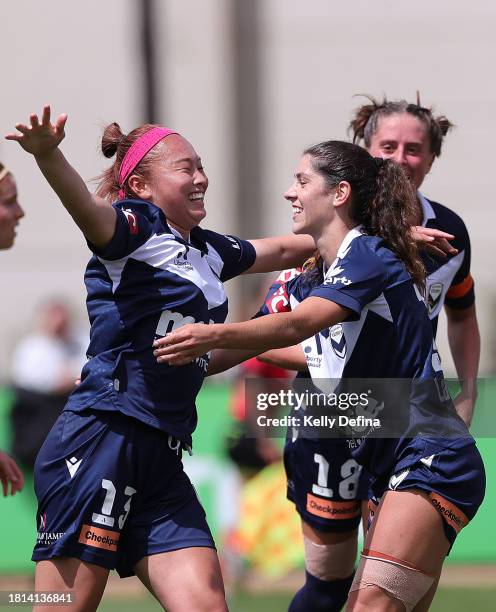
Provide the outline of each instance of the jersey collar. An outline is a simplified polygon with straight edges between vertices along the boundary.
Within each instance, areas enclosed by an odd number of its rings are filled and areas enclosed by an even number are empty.
[[[351,243],[355,238],[362,235],[362,225],[358,225],[353,228],[347,233],[342,242],[338,250],[336,257],[340,259],[343,259],[347,253]]]
[[[187,243],[190,243],[190,239],[191,237],[189,234],[187,239],[184,239],[180,232],[174,228],[169,224],[168,224],[170,231],[178,238]]]
[[[179,232],[174,228],[168,224],[169,229],[178,241],[192,247],[197,248],[201,252],[202,256],[208,252],[208,246],[202,235],[199,225],[192,229],[189,235],[188,240],[185,240]]]
[[[357,225],[348,232],[344,238],[339,248],[335,258],[331,265],[327,268],[325,261],[323,261],[323,266],[322,271],[324,279],[328,271],[335,268],[337,264],[338,260],[343,259],[346,255],[349,249],[351,242],[357,237],[362,235],[362,225]]]
[[[436,217],[434,210],[432,206],[428,200],[418,190],[417,195],[422,207],[423,218],[422,222],[422,226],[426,226],[429,220],[435,219]]]

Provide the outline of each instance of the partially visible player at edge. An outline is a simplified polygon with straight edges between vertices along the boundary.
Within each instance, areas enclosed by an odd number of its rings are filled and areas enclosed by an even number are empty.
[[[60,151],[67,115],[61,115],[52,125],[49,106],[45,106],[41,119],[33,113],[29,125],[16,124],[18,132],[7,135],[35,157],[36,163],[84,235],[93,254],[85,274],[91,332],[88,361],[82,372],[81,381],[44,443],[35,464],[35,488],[38,500],[38,539],[32,558],[36,562],[35,589],[43,591],[75,590],[77,611],[97,609],[111,568],[117,568],[122,577],[136,574],[168,612],[202,611],[219,612],[227,609],[217,555],[203,509],[182,466],[181,451],[191,448],[191,436],[197,421],[195,401],[209,363],[207,354],[178,369],[157,364],[152,353],[153,341],[186,322],[223,322],[227,314],[227,301],[222,282],[242,273],[274,271],[287,264],[295,265],[315,248],[310,236],[289,236],[248,241],[202,229],[198,226],[205,216],[204,197],[209,183],[198,154],[187,140],[174,131],[155,125],[144,125],[125,135],[114,122],[105,129],[101,148],[106,157],[116,156],[116,161],[103,173],[97,195],[93,196]]]
[[[18,224],[20,219],[24,216],[24,212],[19,203],[16,184],[12,173],[0,162],[0,250],[10,249],[14,243],[16,235],[15,229]],[[24,482],[24,478],[21,470],[12,457],[6,453],[0,450],[0,481],[2,485],[3,496],[9,495],[9,484],[10,486],[10,496],[23,489]]]

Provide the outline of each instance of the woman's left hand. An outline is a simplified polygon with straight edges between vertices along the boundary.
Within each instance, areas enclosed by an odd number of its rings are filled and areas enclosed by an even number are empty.
[[[165,363],[176,366],[189,364],[197,358],[202,356],[213,348],[215,348],[215,334],[213,329],[214,325],[200,324],[187,324],[172,332],[162,338],[155,340],[153,345],[154,353],[158,363]]]

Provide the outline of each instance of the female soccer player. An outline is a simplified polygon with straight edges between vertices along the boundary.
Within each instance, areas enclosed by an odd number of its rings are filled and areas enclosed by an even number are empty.
[[[349,127],[353,135],[353,143],[362,141],[371,155],[394,160],[403,167],[417,192],[418,210],[415,223],[427,227],[440,229],[456,236],[452,243],[458,251],[456,257],[447,259],[424,257],[427,274],[426,282],[429,313],[435,334],[439,314],[444,304],[447,320],[448,338],[452,356],[461,386],[460,392],[454,401],[457,411],[467,424],[471,422],[477,394],[476,384],[480,354],[480,340],[475,305],[474,282],[470,273],[471,252],[469,235],[462,219],[450,209],[434,201],[428,199],[419,191],[436,158],[440,156],[444,137],[452,127],[452,123],[443,115],[435,116],[431,109],[421,105],[419,98],[415,104],[404,100],[378,101],[369,96],[369,104],[364,104],[356,110]]]
[[[16,235],[16,227],[23,216],[24,212],[18,201],[17,190],[16,184],[12,173],[0,162],[0,250],[12,248]],[[10,494],[13,495],[22,489],[24,482],[23,474],[13,458],[6,453],[0,450],[0,480],[4,497],[9,494],[9,484],[10,486]]]
[[[439,313],[445,303],[448,321],[448,334],[453,357],[461,383],[461,391],[455,400],[455,408],[466,423],[470,425],[476,394],[476,380],[480,348],[480,341],[475,311],[473,281],[470,275],[470,241],[464,223],[454,212],[439,204],[428,200],[418,191],[436,156],[440,155],[444,137],[452,125],[445,116],[434,116],[432,110],[403,100],[378,102],[369,97],[370,103],[358,108],[350,125],[354,142],[363,140],[368,151],[374,156],[393,159],[403,167],[417,193],[417,209],[413,223],[444,230],[455,236],[452,245],[458,249],[448,257],[435,253],[422,252],[427,274],[426,282],[429,314],[435,335]],[[339,551],[327,541],[335,536],[324,533],[335,523],[332,517],[315,516],[311,507],[307,510],[305,500],[309,482],[314,482],[323,462],[331,466],[328,479],[330,489],[335,490],[341,481],[339,467],[351,459],[351,453],[336,453],[336,445],[328,440],[313,441],[304,438],[287,444],[285,451],[288,476],[292,486],[288,492],[302,518],[307,536],[322,546],[319,567],[313,570],[317,575],[332,578],[349,575],[353,565],[356,531],[347,539],[343,533]],[[335,609],[340,609],[340,601],[345,598],[345,582],[336,579],[319,581],[309,572],[304,586],[296,595],[290,608],[291,612],[304,608],[317,592],[328,592],[328,601],[321,596],[322,609],[329,609],[331,598],[335,603]],[[264,313],[288,309],[288,300],[283,274],[279,283],[275,283],[262,308]],[[270,351],[264,358],[294,368],[305,367],[304,355],[299,348]],[[349,481],[350,494],[355,493],[353,499],[368,500],[370,478],[366,471],[355,472],[355,482]],[[308,465],[306,471],[301,468],[303,450],[296,456],[296,447],[307,449]],[[366,500],[362,505],[365,526],[367,522],[368,505]],[[337,574],[329,573],[328,568],[334,566],[333,559],[338,561]],[[320,463],[314,461],[312,446],[314,454],[318,454]],[[429,596],[422,603],[427,607]]]
[[[63,137],[67,115],[61,115],[52,126],[49,106],[44,107],[41,122],[37,115],[30,116],[30,125],[16,124],[18,133],[6,135],[34,155],[37,164],[84,235],[94,254],[86,270],[87,303],[91,327],[90,347],[80,383],[42,447],[35,466],[35,488],[38,499],[38,539],[32,558],[37,562],[35,588],[42,591],[76,590],[75,610],[97,609],[111,568],[117,568],[122,577],[135,573],[168,611],[226,610],[219,564],[204,512],[182,467],[181,452],[191,447],[191,435],[197,420],[195,401],[209,363],[206,354],[179,369],[157,364],[152,354],[152,341],[189,322],[223,322],[227,313],[227,301],[222,282],[242,273],[277,270],[285,261],[293,266],[314,248],[312,238],[291,236],[250,242],[198,228],[205,215],[204,198],[208,183],[201,161],[191,144],[176,132],[154,125],[143,125],[125,136],[116,123],[106,128],[101,145],[105,157],[117,156],[115,162],[102,176],[97,196],[92,196],[75,170],[69,165],[58,147]]]
[[[382,499],[366,541],[365,548],[349,600],[349,610],[375,609],[412,610],[430,589],[456,534],[474,515],[483,498],[484,470],[474,442],[445,392],[426,308],[416,285],[424,285],[424,269],[408,230],[417,203],[407,177],[393,162],[373,159],[364,149],[348,143],[329,141],[306,149],[298,167],[295,182],[285,196],[293,204],[293,231],[312,234],[322,262],[287,284],[293,310],[237,324],[205,326],[189,325],[155,342],[157,361],[180,365],[213,348],[264,350],[302,342],[314,383],[319,387],[319,379],[412,379],[413,389],[399,398],[409,411],[401,413],[401,406],[385,402],[384,424],[399,415],[407,418],[403,429],[394,438],[378,439],[368,435],[353,454],[373,475],[374,494]],[[326,488],[330,465],[322,465],[322,474],[307,495],[307,507],[319,510],[322,516],[342,516],[343,531],[349,532],[357,510],[348,500],[347,478],[353,475],[352,465],[341,466],[342,488],[329,500],[322,501],[313,493]],[[318,567],[321,547],[307,543],[312,550],[307,556],[312,567]],[[441,439],[440,422],[448,427],[449,435]],[[309,457],[301,457],[303,465],[308,465]]]

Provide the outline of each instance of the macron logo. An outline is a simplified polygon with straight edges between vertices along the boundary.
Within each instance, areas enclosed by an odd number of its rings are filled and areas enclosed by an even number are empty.
[[[226,238],[231,242],[231,246],[235,249],[240,250],[240,246],[238,242],[234,237],[227,235],[226,234]]]
[[[66,464],[70,474],[71,479],[73,478],[77,471],[81,463],[82,459],[78,460],[77,459],[77,458],[73,456],[72,458],[68,460],[66,458]]]

